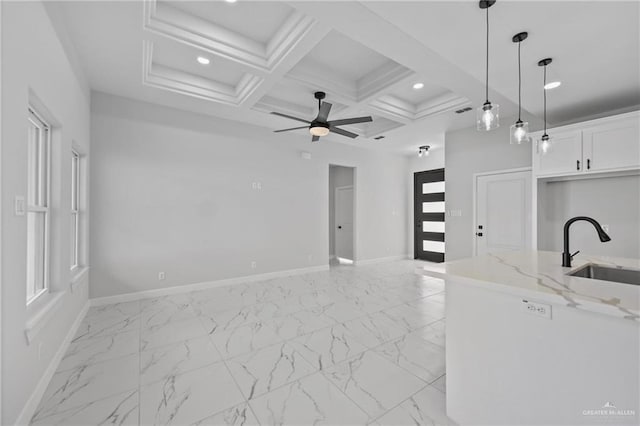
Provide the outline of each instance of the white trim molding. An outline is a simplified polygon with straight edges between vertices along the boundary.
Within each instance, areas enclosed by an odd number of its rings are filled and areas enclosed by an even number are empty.
[[[62,359],[67,351],[70,344],[77,332],[90,307],[89,301],[87,301],[73,323],[58,350],[52,359],[44,373],[42,375],[36,387],[20,413],[15,424],[20,426],[25,425],[29,425],[46,390]]]
[[[154,64],[153,59],[154,43],[143,39],[143,68],[142,83],[147,86],[153,87],[202,99],[234,106],[240,106],[248,99],[265,79],[245,72],[235,86],[228,84],[194,75],[162,65]]]
[[[376,264],[395,261],[408,259],[411,259],[408,254],[399,255],[384,257],[368,259],[358,260],[354,260],[354,265],[359,266],[363,266]]]
[[[314,26],[316,21],[295,9],[281,24],[278,30],[271,39],[264,43],[252,39],[246,36],[223,27],[215,23],[190,14],[164,3],[159,4],[158,0],[144,0],[144,7],[143,28],[153,32],[237,63],[254,68],[266,73],[273,71],[301,41]]]
[[[90,299],[91,306],[100,306],[109,304],[126,302],[177,294],[226,286],[245,283],[257,282],[275,278],[307,274],[316,272],[329,271],[329,264],[318,266],[296,269],[272,272],[232,278],[189,284],[137,292],[94,298]]]

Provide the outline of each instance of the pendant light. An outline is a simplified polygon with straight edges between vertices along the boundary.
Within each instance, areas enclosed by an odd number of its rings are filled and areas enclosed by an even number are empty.
[[[546,95],[546,91],[545,87],[547,84],[547,66],[552,62],[552,58],[546,58],[538,61],[538,66],[544,67],[543,78],[543,102],[544,124],[544,132],[541,138],[541,143],[540,147],[543,153],[546,153],[550,146],[550,138],[547,132],[547,116]]]
[[[488,98],[488,92],[489,88],[488,83],[489,59],[489,9],[497,0],[481,0],[479,3],[479,7],[486,10],[486,70],[485,87],[486,101],[482,106],[477,108],[477,129],[488,131],[499,127],[499,105],[491,103]]]
[[[521,119],[521,42],[527,39],[529,33],[525,32],[521,32],[513,36],[512,40],[514,43],[518,43],[518,120],[510,128],[510,144],[521,144],[524,142],[529,142],[529,135],[528,122],[523,122]]]

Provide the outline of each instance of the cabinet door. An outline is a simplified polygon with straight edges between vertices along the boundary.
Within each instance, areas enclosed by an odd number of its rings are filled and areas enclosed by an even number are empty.
[[[621,169],[640,167],[640,121],[638,117],[631,117],[583,130],[585,170],[590,171],[597,171]]]
[[[537,175],[551,175],[575,173],[579,173],[583,170],[582,157],[582,135],[580,131],[555,132],[549,130],[550,139],[545,147],[541,140],[537,139],[537,152],[535,157],[537,165]]]

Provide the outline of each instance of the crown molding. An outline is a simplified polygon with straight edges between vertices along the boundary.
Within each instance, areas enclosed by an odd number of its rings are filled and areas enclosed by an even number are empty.
[[[466,98],[457,95],[452,93],[448,93],[428,100],[418,105],[414,105],[398,98],[392,95],[386,95],[372,101],[369,105],[376,110],[386,115],[405,121],[414,121],[431,116],[458,109],[463,106],[468,105],[470,101]]]
[[[316,21],[298,11],[293,11],[281,25],[276,34],[265,44],[206,20],[182,11],[166,4],[159,5],[157,0],[144,0],[143,13],[143,29],[153,32],[229,60],[267,73],[273,71],[280,63],[301,41],[304,37],[315,25]]]
[[[235,86],[208,79],[158,64],[153,64],[153,43],[147,40],[143,40],[143,62],[142,81],[144,85],[162,89],[214,102],[235,106],[241,106],[263,81],[261,77],[245,73]]]

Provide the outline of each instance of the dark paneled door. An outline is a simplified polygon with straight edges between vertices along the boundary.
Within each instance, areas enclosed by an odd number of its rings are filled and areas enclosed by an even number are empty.
[[[435,262],[443,262],[445,255],[444,243],[445,239],[445,169],[432,170],[414,173],[414,258]]]

